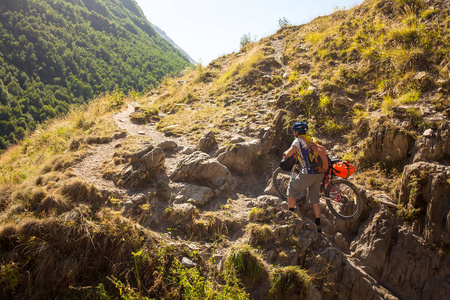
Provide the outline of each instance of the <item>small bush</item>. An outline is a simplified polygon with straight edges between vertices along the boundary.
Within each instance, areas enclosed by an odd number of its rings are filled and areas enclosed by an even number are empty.
[[[278,21],[278,26],[279,24],[280,28],[283,28],[287,27],[292,26],[292,25],[288,19],[284,17],[282,19],[281,17]]]
[[[299,299],[303,299],[306,296],[309,289],[312,285],[312,277],[306,272],[308,271],[302,269],[298,266],[287,266],[289,267],[278,268],[273,271],[271,278],[271,284],[270,295],[276,299],[282,299],[286,298],[285,295],[293,294],[300,295]]]
[[[240,44],[241,48],[251,43],[252,43],[252,38],[250,33],[247,33],[242,36],[240,40]]]
[[[0,264],[0,289],[3,293],[11,291],[14,291],[19,284],[20,281],[22,276],[21,276],[19,267],[14,264],[15,263],[11,263],[9,264]]]
[[[417,28],[411,27],[407,27],[409,28],[401,28],[393,30],[390,34],[391,39],[392,39],[397,42],[405,44],[410,44],[417,41],[419,36],[419,34]]]
[[[319,106],[321,109],[325,109],[329,107],[331,103],[331,101],[329,97],[327,96],[321,96],[319,100]]]
[[[399,103],[402,104],[412,104],[416,103],[419,99],[421,94],[419,91],[411,91],[407,93],[398,98]]]
[[[251,223],[247,225],[247,229],[250,233],[251,237],[250,240],[251,240],[251,244],[256,245],[265,244],[269,242],[273,237],[273,231],[272,229],[268,224],[262,225]]]
[[[268,276],[268,273],[263,262],[261,258],[257,255],[252,247],[248,245],[240,245],[232,248],[228,254],[225,261],[224,266],[224,270],[228,273],[234,273],[246,279],[256,281]]]
[[[336,123],[334,119],[330,118],[329,118],[325,120],[324,124],[321,128],[322,132],[329,135],[333,135],[338,133],[342,131],[344,128],[345,127],[341,125]]]
[[[253,222],[262,220],[266,214],[266,211],[263,209],[258,207],[254,207],[249,213],[249,220]]]
[[[397,210],[396,215],[400,218],[407,222],[412,222],[419,223],[423,214],[421,208],[415,208],[411,206],[407,205],[406,208],[403,204],[399,204],[397,208]]]

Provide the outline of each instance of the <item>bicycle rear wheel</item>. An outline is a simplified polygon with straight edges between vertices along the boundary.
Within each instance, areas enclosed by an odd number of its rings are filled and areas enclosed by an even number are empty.
[[[272,183],[279,197],[284,200],[287,200],[287,190],[292,176],[292,172],[282,170],[279,166],[274,172],[272,178]],[[307,193],[303,192],[296,200],[298,202],[302,201]]]
[[[363,204],[357,188],[354,184],[346,180],[338,179],[339,180],[334,180],[326,187],[325,194],[326,202],[328,207],[333,214],[338,218],[345,221],[350,221],[356,219],[361,215],[362,209]]]

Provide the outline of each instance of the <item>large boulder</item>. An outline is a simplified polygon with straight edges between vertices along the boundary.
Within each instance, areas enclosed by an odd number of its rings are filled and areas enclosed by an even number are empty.
[[[422,236],[428,243],[433,244],[443,243],[449,245],[450,243],[450,214],[449,210],[450,206],[450,186],[449,182],[450,178],[450,167],[431,163],[419,162],[406,166],[403,173],[401,189],[399,197],[399,201],[404,207],[407,212],[416,214],[416,221],[423,224],[421,232]]]
[[[257,139],[246,142],[239,143],[229,146],[221,153],[217,156],[217,160],[231,170],[243,174],[248,173],[254,170],[254,167],[258,165],[258,160],[261,159],[261,151],[262,149],[260,140]]]
[[[181,181],[210,187],[215,190],[223,191],[231,187],[234,181],[232,176],[227,167],[220,163],[216,158],[212,158],[207,154],[200,151],[196,151],[181,161],[179,165],[170,176],[171,180],[176,182]]]
[[[406,159],[414,141],[413,137],[409,133],[394,125],[385,123],[372,132],[369,137],[368,142],[364,150],[364,155],[367,161],[374,163],[379,161],[390,164],[393,164],[401,162]]]
[[[425,161],[432,162],[441,161],[441,160],[450,158],[450,122],[446,121],[447,122],[442,123],[436,131],[432,129],[428,129],[424,131],[423,135],[416,141],[413,151],[413,162]]]

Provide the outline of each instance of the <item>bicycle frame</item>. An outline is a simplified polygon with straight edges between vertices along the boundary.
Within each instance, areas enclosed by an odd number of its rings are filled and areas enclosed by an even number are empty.
[[[342,191],[337,185],[337,191],[334,187],[331,183],[332,183],[332,178],[330,173],[328,172],[326,173],[325,174],[323,181],[322,179],[321,192],[321,197],[323,197],[325,199],[336,202],[343,202],[343,200],[341,196],[342,195]],[[334,193],[336,196],[336,198],[333,198],[327,197],[324,195],[325,191],[325,188],[329,185],[331,189]]]

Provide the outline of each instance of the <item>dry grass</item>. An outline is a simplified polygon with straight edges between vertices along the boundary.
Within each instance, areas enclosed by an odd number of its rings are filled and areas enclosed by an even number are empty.
[[[109,114],[120,106],[111,105],[117,100],[111,95],[105,95],[95,100],[88,105],[82,108],[74,108],[66,117],[54,119],[45,123],[18,145],[9,148],[0,158],[0,184],[5,184],[14,185],[20,183],[29,178],[33,178],[43,171],[45,173],[54,170],[62,170],[72,165],[82,153],[88,144],[92,144],[109,142],[114,133],[118,129],[111,118],[104,118]],[[77,150],[77,152],[69,152],[69,150]]]
[[[271,226],[267,225],[268,224],[262,225],[253,223],[249,223],[246,228],[247,230],[250,234],[250,244],[255,245],[262,245],[266,244],[274,239],[274,234]]]
[[[276,268],[271,275],[271,284],[270,295],[277,299],[282,299],[290,297],[290,295],[297,295],[295,297],[306,298],[308,290],[312,285],[312,277],[306,272],[308,271],[302,269],[298,266],[287,266],[289,267]]]

